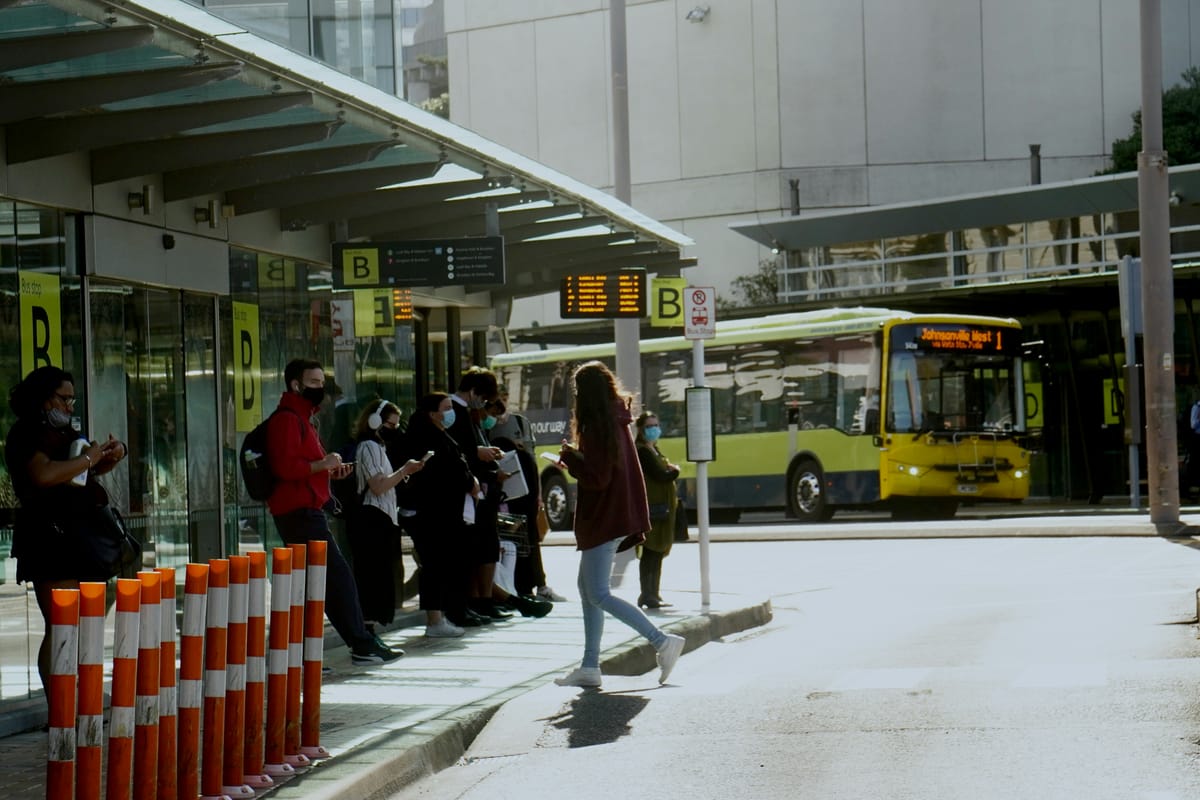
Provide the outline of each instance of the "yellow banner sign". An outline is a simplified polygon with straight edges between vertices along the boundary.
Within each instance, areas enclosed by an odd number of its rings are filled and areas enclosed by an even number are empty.
[[[44,366],[63,367],[60,281],[58,275],[21,271],[19,275],[21,342],[21,374],[25,375],[36,368]]]
[[[356,337],[381,336],[389,336],[393,334],[395,325],[392,289],[354,289],[354,329]]]
[[[235,425],[237,431],[248,432],[261,422],[263,408],[260,354],[259,314],[257,305],[234,301],[232,305],[232,319],[234,361],[233,365],[234,381]]]
[[[665,278],[657,277],[651,281],[650,303],[651,327],[678,327],[684,324],[683,292],[687,284],[687,279],[670,277]]]

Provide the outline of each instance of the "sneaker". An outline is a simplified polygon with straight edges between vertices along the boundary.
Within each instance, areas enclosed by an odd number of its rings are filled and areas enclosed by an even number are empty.
[[[561,602],[568,602],[567,598],[557,593],[550,586],[542,586],[538,588],[536,595],[539,599],[545,600],[556,603]]]
[[[579,667],[567,674],[554,680],[555,684],[561,686],[592,687],[599,687],[602,683],[602,676],[601,671],[598,667],[594,668]]]
[[[444,619],[435,624],[427,625],[425,629],[424,636],[428,638],[455,638],[463,636],[465,632],[464,628],[459,627]]]
[[[657,652],[657,663],[660,668],[659,684],[665,683],[683,651],[685,640],[682,636],[667,633],[666,640]]]
[[[351,660],[354,665],[365,665],[385,663],[396,660],[404,655],[403,651],[398,649],[394,650],[375,635],[361,642],[351,650]]]

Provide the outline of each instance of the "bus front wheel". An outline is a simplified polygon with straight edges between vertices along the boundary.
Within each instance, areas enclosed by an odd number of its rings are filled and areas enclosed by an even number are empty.
[[[791,473],[789,480],[788,502],[790,515],[802,522],[816,522],[825,521],[832,517],[833,511],[823,491],[823,476],[821,468],[816,461],[809,459],[799,463]]]
[[[550,475],[543,478],[543,500],[550,526],[553,531],[570,530],[572,520],[570,511],[566,480],[560,475]]]

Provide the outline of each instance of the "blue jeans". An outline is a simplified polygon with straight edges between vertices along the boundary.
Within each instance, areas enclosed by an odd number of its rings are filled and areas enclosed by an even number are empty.
[[[595,547],[581,551],[578,585],[582,605],[585,634],[585,647],[581,666],[585,668],[598,668],[605,612],[609,613],[647,639],[657,649],[666,641],[666,637],[639,608],[611,594],[610,581],[614,557],[619,540],[615,539]]]

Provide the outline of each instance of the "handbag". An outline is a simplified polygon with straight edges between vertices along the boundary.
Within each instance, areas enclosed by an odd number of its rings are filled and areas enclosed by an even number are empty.
[[[657,522],[665,520],[669,517],[670,508],[668,503],[649,503],[649,517],[652,522]]]
[[[85,548],[90,561],[110,576],[125,578],[135,578],[142,565],[142,544],[128,530],[119,511],[111,505],[94,506],[80,538],[80,545]]]
[[[537,512],[536,519],[537,534],[539,542],[543,543],[551,528],[547,512],[544,507],[540,507]]]

